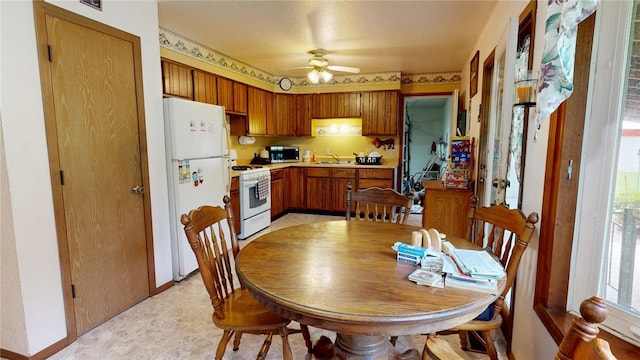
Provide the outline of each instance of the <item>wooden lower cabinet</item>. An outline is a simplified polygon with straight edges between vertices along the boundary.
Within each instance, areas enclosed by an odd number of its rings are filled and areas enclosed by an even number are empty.
[[[358,169],[358,180],[357,189],[362,189],[371,187],[390,188],[394,188],[394,169],[371,169]]]
[[[285,169],[279,169],[277,170],[271,170],[271,218],[274,219],[278,217],[284,213],[286,209],[285,206],[284,193],[285,195]]]
[[[465,238],[467,237],[468,221],[467,217],[470,202],[473,194],[472,190],[465,190],[438,188],[425,188],[425,195],[423,217],[423,227],[428,229],[432,227],[445,234]]]
[[[293,167],[271,170],[271,208],[272,218],[276,218],[290,210],[305,210],[336,213],[346,213],[346,190],[347,184],[351,183],[354,191],[358,189],[376,186],[386,188],[393,188],[395,169],[365,169],[354,167]]]
[[[305,187],[305,168],[297,167],[292,167],[287,169],[286,168],[285,179],[285,184],[286,194],[284,195],[285,209],[305,209],[306,205],[305,198],[306,198]]]
[[[331,168],[331,186],[330,211],[346,212],[346,192],[347,184],[350,183],[355,187],[356,179],[356,169],[341,169]]]
[[[240,207],[239,184],[239,178],[234,176],[231,180],[230,191],[230,197],[234,222],[234,226],[236,234],[239,234],[241,229]]]
[[[306,168],[306,208],[310,210],[328,210],[330,206],[330,185],[331,181],[330,174],[330,168]]]

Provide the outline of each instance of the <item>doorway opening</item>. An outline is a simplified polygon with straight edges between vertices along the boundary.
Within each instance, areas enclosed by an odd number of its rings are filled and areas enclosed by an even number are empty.
[[[414,192],[415,204],[420,206],[412,209],[412,213],[420,213],[424,196],[423,181],[432,180],[441,180],[446,167],[449,154],[449,147],[453,129],[457,128],[457,90],[454,94],[409,96],[404,97],[403,104],[403,154],[401,171],[402,177],[402,188],[404,193]],[[466,131],[466,126],[462,127],[461,133]]]

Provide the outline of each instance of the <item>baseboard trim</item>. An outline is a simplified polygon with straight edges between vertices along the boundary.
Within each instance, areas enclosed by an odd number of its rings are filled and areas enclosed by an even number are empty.
[[[32,356],[28,356],[16,353],[12,351],[4,349],[0,349],[0,357],[11,360],[44,360],[63,349],[69,345],[68,339],[65,338],[49,346],[41,351],[37,353]]]

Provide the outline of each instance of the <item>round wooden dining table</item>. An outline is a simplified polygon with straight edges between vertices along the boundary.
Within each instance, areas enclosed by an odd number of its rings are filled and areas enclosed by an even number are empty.
[[[397,261],[392,245],[396,242],[410,243],[412,232],[421,229],[413,226],[384,223],[339,220],[299,225],[270,232],[252,241],[241,250],[236,260],[236,268],[239,279],[259,302],[272,311],[300,323],[337,332],[334,349],[341,359],[389,359],[390,348],[389,336],[396,336],[432,333],[454,327],[473,319],[497,299],[497,295],[455,288],[437,288],[418,285],[408,279],[408,275],[420,266]],[[472,248],[476,246],[460,238],[448,238],[458,248]],[[504,284],[499,283],[498,293],[502,291]]]

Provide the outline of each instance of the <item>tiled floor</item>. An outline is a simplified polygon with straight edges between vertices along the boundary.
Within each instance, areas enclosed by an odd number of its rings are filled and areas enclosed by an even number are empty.
[[[49,358],[54,360],[65,359],[91,360],[150,359],[213,359],[222,331],[214,327],[211,320],[212,309],[205,289],[202,284],[200,276],[197,274],[182,281],[166,291],[140,303],[78,338],[74,343]],[[229,345],[224,359],[242,360],[255,359],[264,337],[244,334],[240,348],[236,353]],[[299,214],[288,214],[274,222],[272,226],[257,235],[280,228],[310,222],[326,220],[343,219],[339,217]],[[423,351],[425,336],[400,336],[395,349],[400,352],[413,348]],[[315,359],[307,353],[301,335],[291,335],[289,339],[295,359]],[[482,359],[487,357],[481,354],[464,352],[459,349],[456,335],[444,336],[462,357],[469,359]],[[281,342],[279,337],[274,337],[267,359],[282,359]],[[335,334],[329,331],[310,327],[311,336],[314,344],[323,334],[334,340]],[[501,359],[507,359],[504,352],[505,346],[503,336],[499,332],[497,343]],[[420,225],[420,215],[412,215],[409,220],[411,224]],[[241,247],[252,240],[255,236],[241,242]]]

